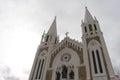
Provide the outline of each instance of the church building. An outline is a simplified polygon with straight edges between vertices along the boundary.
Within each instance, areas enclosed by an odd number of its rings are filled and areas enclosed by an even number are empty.
[[[85,17],[81,24],[82,32],[82,42],[79,42],[75,40],[70,38],[68,35],[68,33],[66,33],[66,37],[61,41],[59,41],[59,38],[57,34],[56,17],[55,18],[49,29],[47,33],[44,32],[42,36],[40,45],[38,47],[33,64],[29,78],[29,80],[116,80],[114,72],[110,59],[106,45],[103,35],[103,33],[100,28],[99,23],[97,19],[92,17],[86,6],[85,11]]]

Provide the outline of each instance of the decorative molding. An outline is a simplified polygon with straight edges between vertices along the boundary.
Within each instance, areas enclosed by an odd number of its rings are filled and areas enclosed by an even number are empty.
[[[95,37],[90,37],[86,39],[86,40],[87,46],[89,42],[94,39],[97,40],[101,45],[101,42],[99,36],[93,36]]]
[[[37,53],[39,53],[37,55],[39,56],[43,50],[46,50],[48,53],[48,47],[45,47],[38,49]]]
[[[44,48],[40,48],[40,52],[42,52],[44,50],[48,51],[48,47],[42,47]]]
[[[83,64],[84,63],[83,56],[83,49],[79,47],[81,46],[78,46],[73,43],[72,43],[65,41],[67,42],[63,43],[64,44],[60,46],[62,47],[59,47],[51,54],[50,67],[52,67],[53,61],[58,53],[64,49],[66,47],[67,47],[71,49],[76,52],[79,56],[80,60],[80,64]]]

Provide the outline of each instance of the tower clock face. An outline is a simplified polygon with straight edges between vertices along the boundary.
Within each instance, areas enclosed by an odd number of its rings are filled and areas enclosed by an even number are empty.
[[[61,60],[61,61],[65,62],[69,62],[71,58],[71,55],[68,53],[66,53],[62,55]]]

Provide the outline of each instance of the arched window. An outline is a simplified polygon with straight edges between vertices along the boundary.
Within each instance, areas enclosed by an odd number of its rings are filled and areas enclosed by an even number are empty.
[[[49,36],[48,34],[45,41],[46,42],[48,42]]]
[[[95,73],[98,73],[97,68],[95,57],[95,54],[93,50],[92,52],[92,56],[94,68]]]
[[[89,30],[92,31],[92,26],[93,25],[89,24]]]
[[[98,62],[100,73],[103,73],[103,71],[100,58],[99,53],[99,51],[97,49],[96,51]]]
[[[44,61],[44,60],[43,58],[40,70],[39,79],[41,78],[41,74],[43,69]]]
[[[97,29],[96,24],[94,24],[94,27],[96,31]]]
[[[34,67],[32,75],[36,75],[35,74],[35,71],[37,67],[37,61],[35,61],[35,67]],[[32,77],[31,79],[33,79],[33,76]]]
[[[56,73],[56,80],[60,80],[60,77],[61,75],[59,71],[57,72]]]
[[[74,73],[72,69],[69,74],[69,77],[70,79],[74,79]]]
[[[85,25],[85,32],[87,32],[87,27]]]
[[[63,66],[62,69],[63,67],[62,72],[62,78],[67,78],[67,74],[68,70],[66,66],[64,64]]]
[[[37,71],[35,79],[37,79],[39,70],[40,70],[41,61],[40,59],[37,69]]]

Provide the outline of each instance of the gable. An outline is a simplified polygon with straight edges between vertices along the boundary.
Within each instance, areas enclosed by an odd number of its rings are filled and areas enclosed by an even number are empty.
[[[68,48],[76,52],[80,59],[80,64],[84,63],[83,58],[83,47],[81,43],[75,41],[68,38],[64,39],[51,53],[51,55],[50,58],[51,56],[50,63],[50,67],[52,67],[53,62],[55,58],[60,52],[66,48]]]

